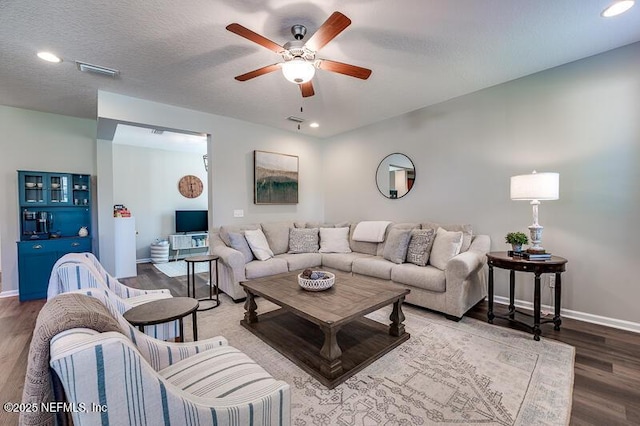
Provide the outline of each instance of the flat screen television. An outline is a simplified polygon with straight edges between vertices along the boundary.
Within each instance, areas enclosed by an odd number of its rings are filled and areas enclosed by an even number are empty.
[[[208,231],[208,210],[175,210],[175,225],[176,233],[203,232]]]

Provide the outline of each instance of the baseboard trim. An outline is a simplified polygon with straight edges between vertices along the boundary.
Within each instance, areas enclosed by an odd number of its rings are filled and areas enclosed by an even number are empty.
[[[137,259],[136,261],[136,264],[146,263],[150,263],[151,262],[151,258],[145,258],[141,259]]]
[[[636,323],[629,321],[612,318],[566,309],[561,309],[561,316],[586,322],[610,327],[633,332],[640,333],[640,323]],[[533,304],[534,303],[515,299],[515,306],[524,309],[533,310]],[[509,298],[500,296],[494,296],[494,302],[505,305],[509,305]],[[555,307],[543,304],[540,308],[544,311],[553,312]]]
[[[0,292],[0,298],[2,298],[15,297],[19,295],[19,291],[17,290],[7,290],[9,291],[4,291]]]

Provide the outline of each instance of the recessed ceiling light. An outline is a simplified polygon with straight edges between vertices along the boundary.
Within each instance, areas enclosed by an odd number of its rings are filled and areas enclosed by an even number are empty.
[[[54,54],[49,52],[41,51],[43,52],[38,52],[37,55],[40,59],[50,62],[55,63],[59,63],[63,60]]]
[[[317,128],[319,127],[319,123],[315,122],[311,122],[309,126],[312,128]]]
[[[631,8],[635,4],[635,0],[619,0],[614,2],[601,12],[601,16],[606,17],[611,17],[619,15],[625,12]]]

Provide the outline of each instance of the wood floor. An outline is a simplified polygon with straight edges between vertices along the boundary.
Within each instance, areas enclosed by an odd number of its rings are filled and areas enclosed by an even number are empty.
[[[571,425],[608,425],[640,425],[640,334],[628,332],[564,318],[561,331],[554,331],[552,323],[543,325],[543,337],[564,342],[576,347],[575,373]],[[0,299],[0,402],[19,402],[21,397],[29,343],[37,315],[45,301],[19,303],[17,298]],[[139,288],[169,288],[175,296],[186,296],[186,277],[169,278],[155,269],[151,264],[139,264],[138,277],[125,280],[128,285]],[[482,302],[469,312],[468,316],[486,321],[487,303]],[[17,416],[0,411],[0,425],[17,424]],[[501,320],[495,320],[495,326],[514,327]]]

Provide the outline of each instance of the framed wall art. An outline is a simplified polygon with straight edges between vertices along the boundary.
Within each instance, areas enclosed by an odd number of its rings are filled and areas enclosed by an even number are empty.
[[[269,152],[254,150],[254,204],[298,204],[298,156]]]

